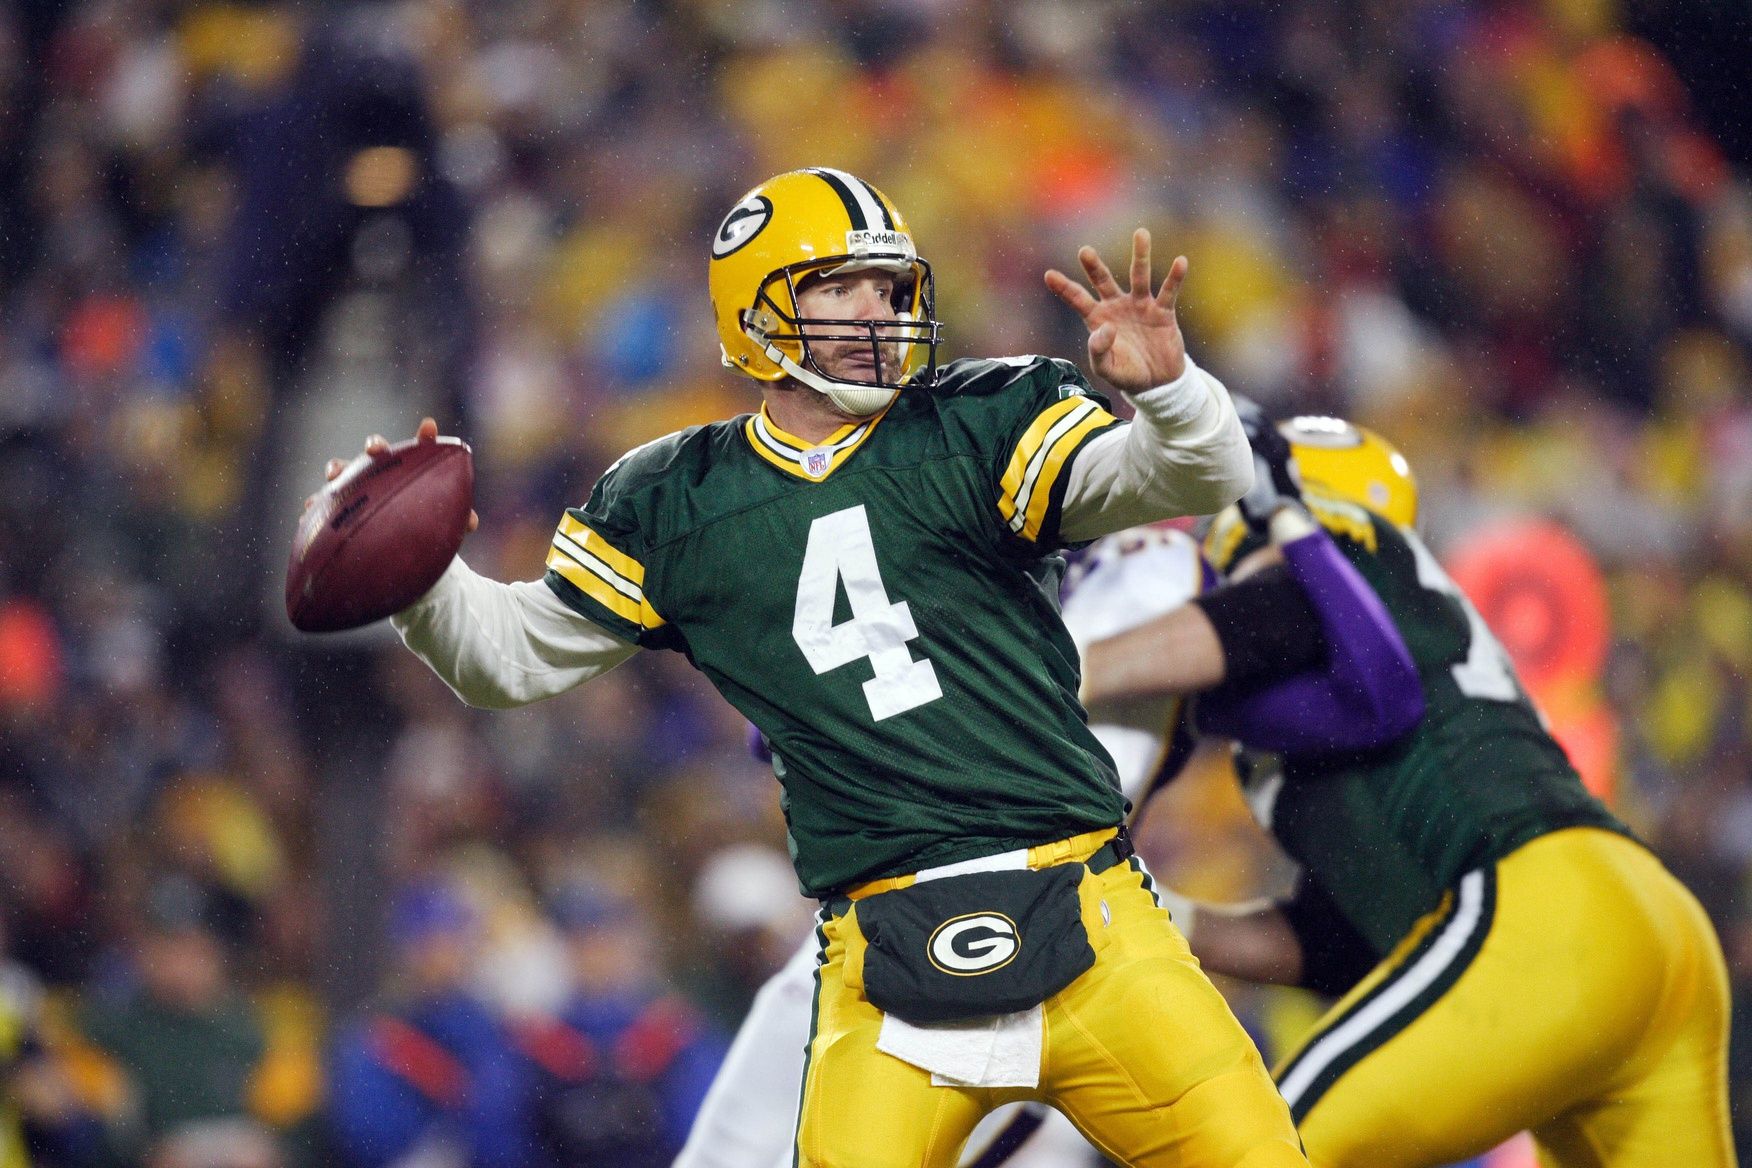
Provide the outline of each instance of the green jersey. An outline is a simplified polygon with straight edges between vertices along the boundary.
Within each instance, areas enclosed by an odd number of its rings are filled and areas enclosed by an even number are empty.
[[[1304,870],[1304,880],[1341,915],[1379,957],[1384,956],[1465,872],[1491,863],[1542,834],[1583,824],[1630,833],[1585,787],[1518,682],[1505,650],[1418,536],[1350,503],[1309,495],[1310,509],[1383,603],[1415,661],[1425,696],[1426,713],[1411,733],[1385,748],[1352,754],[1282,757],[1280,768],[1253,758],[1242,777],[1255,812]],[[1224,567],[1240,551],[1244,534],[1227,514],[1206,542],[1213,561]]]
[[[950,363],[932,387],[903,390],[883,413],[812,445],[780,430],[764,412],[681,431],[628,453],[601,478],[585,506],[564,516],[549,555],[547,583],[586,618],[641,646],[682,651],[772,743],[799,880],[809,894],[825,895],[863,881],[1057,839],[1121,822],[1125,807],[1111,761],[1088,730],[1078,700],[1078,657],[1057,612],[1059,514],[1073,458],[1093,436],[1119,423],[1071,364],[1037,357]]]

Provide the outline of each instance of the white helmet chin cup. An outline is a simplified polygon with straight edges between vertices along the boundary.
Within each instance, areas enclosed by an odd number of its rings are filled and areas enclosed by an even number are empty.
[[[840,382],[824,377],[792,360],[772,343],[763,341],[764,352],[791,378],[823,394],[839,409],[852,416],[863,417],[872,415],[885,408],[899,391],[897,386],[860,385]],[[751,330],[750,335],[763,339]]]
[[[900,390],[893,387],[854,388],[849,386],[826,383],[811,386],[824,394],[839,409],[850,415],[861,417],[873,415],[886,407]]]

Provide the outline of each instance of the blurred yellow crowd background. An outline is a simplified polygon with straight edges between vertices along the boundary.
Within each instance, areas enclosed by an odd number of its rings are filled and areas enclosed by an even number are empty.
[[[1422,483],[1427,539],[1444,557],[1499,520],[1551,518],[1579,539],[1603,571],[1611,623],[1603,664],[1549,700],[1602,715],[1615,803],[1705,901],[1724,936],[1743,1014],[1752,990],[1752,140],[1738,120],[1732,77],[1752,19],[1717,5],[1596,0],[1022,0],[410,0],[365,4],[168,0],[28,0],[0,20],[0,519],[0,894],[13,1139],[0,1158],[184,1165],[396,1162],[407,1130],[335,1112],[335,1083],[442,1082],[387,1025],[436,992],[482,1004],[481,1035],[590,997],[686,1002],[698,1065],[664,1089],[664,1123],[679,1127],[755,987],[801,936],[808,910],[787,880],[775,783],[747,753],[741,721],[677,659],[640,660],[567,697],[510,715],[466,711],[386,634],[301,640],[283,622],[276,595],[299,500],[371,430],[401,436],[427,411],[476,446],[482,527],[464,549],[475,569],[510,580],[537,576],[554,521],[624,449],[684,425],[747,411],[756,395],[721,369],[704,286],[708,235],[743,191],[773,172],[809,164],[856,171],[902,206],[937,277],[947,356],[1046,352],[1082,360],[1082,329],[1040,282],[1088,242],[1115,261],[1138,223],[1192,263],[1183,316],[1199,362],[1276,412],[1335,412],[1377,429],[1405,450]],[[1249,896],[1282,877],[1214,754],[1154,812],[1145,835],[1159,873],[1199,895]],[[1305,1004],[1233,987],[1238,1010],[1269,1047]],[[516,1161],[521,1117],[470,1135],[464,1162]],[[650,958],[638,991],[589,945],[609,936]],[[167,1051],[217,1069],[199,1101],[173,1091]],[[1752,1137],[1752,1059],[1735,1033],[1736,1118]]]

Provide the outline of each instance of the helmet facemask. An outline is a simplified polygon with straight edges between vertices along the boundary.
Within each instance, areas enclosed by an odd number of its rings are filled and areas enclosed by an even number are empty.
[[[910,255],[850,254],[820,258],[789,265],[772,272],[758,290],[754,307],[740,314],[743,330],[785,374],[825,395],[840,409],[853,416],[867,416],[884,408],[903,385],[928,385],[935,375],[940,326],[934,316],[934,283],[929,263]],[[809,280],[873,269],[889,272],[897,279],[892,301],[897,317],[885,320],[801,316],[797,306],[799,292],[808,286]],[[862,344],[870,348],[873,377],[867,380],[839,377],[821,367],[811,343]]]

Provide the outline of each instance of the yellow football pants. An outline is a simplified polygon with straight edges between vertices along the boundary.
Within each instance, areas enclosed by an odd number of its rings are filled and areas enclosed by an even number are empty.
[[[854,911],[826,918],[798,1139],[799,1164],[816,1168],[929,1168],[952,1165],[981,1115],[1002,1103],[1033,1098],[1057,1107],[1107,1156],[1120,1164],[1164,1168],[1291,1168],[1305,1166],[1288,1113],[1254,1046],[1156,902],[1141,866],[1133,860],[1081,878],[1081,914],[1096,955],[1094,966],[1046,1002],[1041,1081],[1036,1090],[935,1087],[929,1073],[875,1049],[883,1015],[865,999],[861,984],[864,945]],[[1088,858],[1114,832],[1104,831],[1030,849],[1029,864],[1036,868]],[[858,889],[853,899],[911,882],[901,878]]]
[[[1521,1130],[1532,1130],[1543,1164],[1557,1168],[1725,1168],[1734,1164],[1728,1119],[1726,1073],[1729,996],[1725,964],[1715,933],[1696,899],[1641,845],[1610,832],[1580,827],[1540,837],[1494,865],[1469,874],[1367,978],[1342,999],[1276,1071],[1314,1168],[1427,1168],[1477,1156]]]

